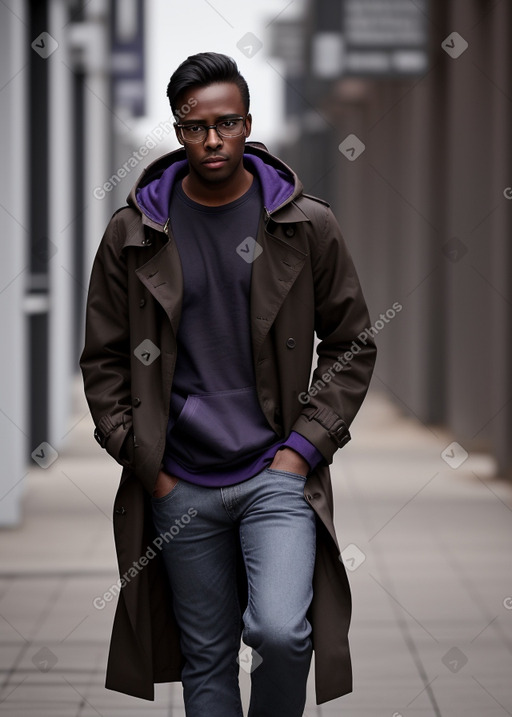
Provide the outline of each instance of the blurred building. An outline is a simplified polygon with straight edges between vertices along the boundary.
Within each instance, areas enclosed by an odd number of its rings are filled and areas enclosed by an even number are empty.
[[[380,351],[373,386],[385,391],[401,408],[435,429],[436,423],[450,427],[462,451],[484,450],[496,455],[501,473],[510,474],[512,461],[512,324],[511,320],[512,150],[512,5],[488,0],[380,0],[314,0],[304,20],[274,24],[274,53],[285,66],[287,105],[286,136],[281,155],[298,171],[310,193],[326,198],[337,215],[356,262],[367,297]]]
[[[280,155],[301,175],[307,191],[328,199],[338,217],[361,275],[380,349],[374,385],[386,391],[402,408],[431,426],[448,425],[464,450],[488,450],[497,457],[502,473],[510,473],[512,408],[510,303],[512,186],[511,139],[512,6],[487,0],[314,0],[303,18],[286,21],[284,11],[272,24],[275,68],[285,75],[286,139]],[[4,458],[0,479],[0,525],[14,525],[21,519],[20,505],[28,464],[49,465],[64,444],[69,425],[72,378],[76,375],[83,338],[84,303],[92,258],[113,210],[122,203],[134,179],[173,133],[170,117],[143,135],[134,131],[137,118],[144,116],[144,27],[148,5],[141,0],[4,0],[0,5],[0,139],[4,164],[1,176],[0,225],[3,238],[0,268],[0,318],[4,349],[0,354],[0,445]]]
[[[0,214],[3,249],[0,270],[0,317],[6,351],[2,353],[0,379],[0,444],[5,457],[0,479],[0,525],[16,524],[20,519],[20,504],[27,467],[33,460],[45,469],[57,456],[69,427],[72,376],[76,375],[83,338],[84,303],[92,259],[118,196],[106,182],[112,177],[120,142],[118,126],[144,113],[143,0],[7,0],[0,4],[1,101],[0,138],[4,160]]]

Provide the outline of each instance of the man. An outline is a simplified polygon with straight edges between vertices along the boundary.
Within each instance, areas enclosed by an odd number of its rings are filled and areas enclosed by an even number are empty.
[[[366,394],[375,358],[375,347],[365,330],[370,324],[357,276],[335,220],[326,202],[306,196],[294,172],[260,145],[246,143],[251,131],[248,87],[233,60],[215,52],[188,57],[170,78],[168,94],[182,148],[157,160],[142,174],[123,208],[112,217],[95,259],[89,290],[85,346],[81,359],[86,394],[96,427],[96,439],[124,467],[114,507],[114,527],[121,580],[107,671],[106,687],[153,700],[155,682],[182,680],[187,717],[234,717],[242,714],[237,671],[251,661],[248,648],[240,652],[240,636],[252,650],[250,716],[298,717],[303,714],[311,655],[315,648],[317,702],[328,701],[352,690],[347,634],[350,618],[350,593],[335,534],[329,468],[335,451],[350,439],[348,428]],[[315,331],[319,339],[317,366],[309,389]]]

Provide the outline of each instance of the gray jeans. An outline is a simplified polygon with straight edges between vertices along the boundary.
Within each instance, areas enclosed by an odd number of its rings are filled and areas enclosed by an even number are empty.
[[[316,515],[303,496],[305,477],[293,473],[267,468],[254,477],[236,485],[219,488],[207,488],[181,480],[169,494],[152,500],[153,519],[157,532],[167,535],[162,551],[173,595],[173,606],[181,633],[181,646],[185,659],[182,679],[187,717],[242,717],[238,676],[240,664],[251,676],[251,695],[249,717],[302,717],[306,698],[306,685],[312,653],[311,630],[306,614],[311,602],[316,536]],[[241,544],[248,580],[248,605],[242,617],[236,587],[236,549],[238,540]],[[252,648],[252,658],[247,648],[239,654],[242,619],[244,643]]]

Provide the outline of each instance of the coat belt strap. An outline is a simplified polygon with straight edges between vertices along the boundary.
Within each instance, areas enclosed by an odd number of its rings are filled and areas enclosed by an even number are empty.
[[[346,424],[336,413],[324,407],[318,407],[308,406],[303,409],[302,413],[309,421],[316,420],[321,426],[327,430],[329,438],[333,440],[340,449],[342,447],[351,440],[350,433]]]

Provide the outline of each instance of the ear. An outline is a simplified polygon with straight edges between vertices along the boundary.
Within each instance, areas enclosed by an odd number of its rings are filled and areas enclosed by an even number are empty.
[[[245,137],[247,138],[249,137],[251,133],[252,123],[252,118],[251,114],[248,114],[245,121]]]

